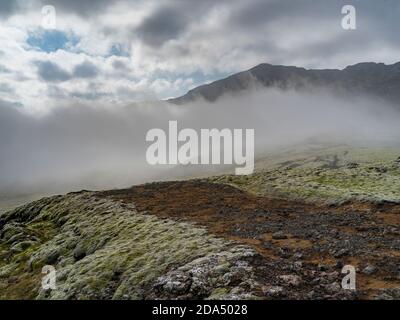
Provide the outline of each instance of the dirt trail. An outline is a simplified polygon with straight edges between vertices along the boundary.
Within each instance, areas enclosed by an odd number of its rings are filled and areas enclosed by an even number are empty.
[[[351,203],[337,207],[329,207],[258,196],[247,193],[231,186],[194,180],[190,181],[154,183],[133,187],[129,189],[103,192],[99,194],[135,204],[139,211],[161,217],[194,222],[207,228],[211,233],[252,246],[271,263],[269,267],[274,269],[275,276],[290,274],[298,275],[309,282],[295,289],[308,298],[330,298],[325,289],[331,287],[335,291],[333,283],[337,282],[344,276],[340,274],[343,265],[352,264],[358,269],[356,298],[372,298],[384,289],[400,287],[400,206],[385,204]],[[318,296],[320,291],[325,293],[323,297]],[[266,276],[272,272],[265,270]],[[336,297],[333,291],[331,297]]]

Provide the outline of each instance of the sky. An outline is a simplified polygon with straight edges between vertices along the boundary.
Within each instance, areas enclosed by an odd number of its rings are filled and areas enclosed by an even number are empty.
[[[343,68],[348,65],[368,61],[394,63],[399,60],[400,0],[295,0],[125,0],[110,1],[106,0],[0,0],[0,107],[18,108],[30,112],[40,114],[60,105],[74,103],[78,105],[89,104],[127,105],[133,102],[168,98],[182,95],[194,87],[252,67],[261,63],[293,65],[309,68]],[[357,30],[344,30],[341,25],[343,6],[350,4],[356,8]],[[55,28],[43,28],[42,7],[52,5],[56,11]]]

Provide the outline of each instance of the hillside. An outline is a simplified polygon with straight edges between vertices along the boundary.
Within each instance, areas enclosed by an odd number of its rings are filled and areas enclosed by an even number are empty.
[[[176,182],[151,183],[126,189],[97,192],[86,191],[42,199],[0,215],[0,299],[171,299],[373,299],[399,299],[400,223],[398,149],[377,150],[332,148],[327,150],[281,155],[260,161],[255,175],[245,178],[226,176]],[[342,267],[347,264],[355,265],[357,272],[357,292],[340,289]],[[47,291],[40,288],[42,267],[49,264],[57,269],[57,290]],[[322,201],[315,201],[323,194]]]
[[[219,183],[226,183],[259,195],[272,195],[289,199],[328,204],[338,204],[353,200],[372,202],[400,203],[400,149],[392,147],[357,147],[330,147],[296,151],[292,150],[276,154],[259,160],[256,164],[256,170],[254,174],[249,176],[237,176],[225,175],[212,178],[210,180]]]
[[[200,86],[190,91],[184,96],[169,100],[169,102],[177,104],[182,104],[193,101],[199,98],[203,98],[207,101],[213,102],[225,94],[239,93],[244,90],[252,88],[256,86],[265,87],[271,87],[283,89],[291,89],[307,91],[324,90],[332,90],[334,93],[342,95],[367,95],[381,98],[393,103],[398,103],[400,99],[400,62],[392,65],[372,63],[360,63],[355,65],[349,66],[342,70],[334,69],[307,69],[298,67],[273,65],[264,63],[257,66],[249,70],[232,75],[224,79],[213,82],[209,84]]]

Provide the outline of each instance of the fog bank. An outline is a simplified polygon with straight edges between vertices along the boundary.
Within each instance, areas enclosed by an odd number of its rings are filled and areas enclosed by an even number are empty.
[[[255,129],[256,155],[272,152],[277,149],[306,144],[312,142],[363,145],[395,144],[400,138],[400,112],[382,102],[360,97],[346,100],[331,96],[327,93],[312,94],[275,90],[257,90],[244,94],[223,97],[215,103],[200,101],[179,107],[163,102],[136,104],[125,107],[79,105],[74,103],[53,108],[48,114],[37,116],[26,113],[20,108],[0,104],[0,193],[45,192],[62,192],[83,189],[99,189],[129,186],[138,183],[181,176],[187,169],[181,166],[174,168],[169,167],[149,166],[146,161],[146,149],[149,145],[145,140],[147,131],[153,128],[167,129],[169,120],[177,120],[179,129],[188,128],[198,129],[207,128]],[[191,168],[192,173],[200,172],[204,167]]]

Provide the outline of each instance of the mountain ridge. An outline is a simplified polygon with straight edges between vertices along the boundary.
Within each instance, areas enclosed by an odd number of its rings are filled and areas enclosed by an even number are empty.
[[[322,88],[332,90],[336,93],[343,95],[354,94],[365,94],[381,98],[393,103],[400,101],[400,62],[389,64],[370,62],[363,62],[348,66],[343,69],[307,69],[302,67],[278,65],[274,65],[266,63],[260,64],[248,70],[237,73],[211,83],[199,86],[189,91],[183,96],[167,100],[168,102],[176,104],[182,104],[194,101],[201,98],[209,102],[214,102],[225,94],[240,92],[251,88],[255,85],[267,88],[277,88],[285,90],[290,89],[305,91]]]

